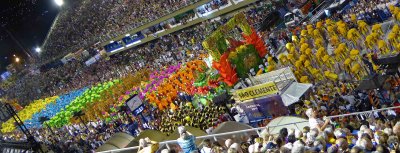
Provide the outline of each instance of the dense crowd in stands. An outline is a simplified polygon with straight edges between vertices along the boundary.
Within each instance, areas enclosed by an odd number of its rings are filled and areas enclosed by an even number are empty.
[[[358,20],[364,20],[368,23],[370,24],[383,21],[390,17],[391,15],[388,9],[386,4],[395,4],[394,1],[392,2],[389,0],[380,1],[376,0],[370,1],[363,0],[359,0],[355,6],[357,7],[353,7],[346,11],[342,13],[343,17],[346,21],[350,21],[352,17],[357,19]]]
[[[326,91],[315,95],[316,100],[303,100],[302,104],[297,104],[295,109],[291,114],[308,118],[310,124],[302,129],[292,129],[282,128],[278,134],[270,132],[268,128],[258,135],[246,136],[239,136],[242,134],[237,134],[234,138],[228,139],[220,139],[217,141],[209,139],[204,140],[198,147],[194,143],[195,137],[185,130],[180,130],[181,137],[177,140],[180,147],[171,147],[162,151],[167,152],[189,152],[198,151],[201,153],[259,153],[294,153],[317,152],[340,153],[344,152],[361,153],[366,153],[373,152],[380,153],[399,152],[400,124],[399,109],[395,109],[344,117],[332,118],[323,118],[326,116],[331,116],[368,110],[372,107],[376,109],[399,105],[400,92],[398,88],[400,81],[397,77],[393,77],[388,80],[390,89],[382,91],[370,90],[358,91],[349,83],[343,83],[343,88],[338,90],[336,88],[332,88],[330,84],[317,86],[313,90],[317,93],[320,91]],[[155,143],[148,140],[140,146],[144,150],[152,148]],[[379,96],[383,91],[383,97]],[[156,150],[160,148],[156,147]]]
[[[8,90],[8,98],[12,99],[16,98],[24,105],[33,100],[43,97],[65,93],[73,89],[77,89],[88,86],[114,78],[120,78],[125,75],[133,73],[140,69],[147,68],[151,70],[155,70],[167,65],[176,64],[180,61],[184,62],[192,59],[205,52],[202,49],[201,42],[207,34],[211,33],[222,22],[216,21],[218,22],[207,22],[161,38],[151,43],[143,45],[120,54],[115,55],[106,60],[101,60],[94,64],[87,67],[84,63],[77,61],[71,61],[61,67],[37,74],[32,74],[24,77],[16,82],[14,87]]]
[[[309,119],[309,125],[300,130],[283,128],[278,134],[270,134],[267,129],[260,133],[261,136],[239,137],[215,142],[209,139],[204,140],[199,147],[194,146],[196,151],[198,149],[202,153],[218,152],[241,153],[276,152],[293,152],[297,153],[308,152],[320,152],[322,151],[331,153],[344,152],[372,152],[385,153],[389,151],[399,151],[400,121],[398,109],[372,113],[367,113],[355,116],[326,119],[324,117],[368,110],[372,107],[376,109],[383,108],[390,106],[399,106],[400,90],[399,91],[400,79],[397,77],[391,77],[386,81],[389,90],[367,90],[361,91],[355,90],[353,84],[349,83],[341,83],[342,88],[334,87],[330,84],[314,86],[313,91],[315,100],[305,100],[304,98],[302,103],[296,105],[290,114],[304,117]],[[140,134],[141,128],[136,129],[138,125],[133,124],[132,120],[128,119],[121,114],[118,114],[119,118],[108,123],[101,120],[88,123],[86,128],[83,124],[79,125],[66,126],[60,129],[53,129],[54,134],[46,128],[40,129],[31,129],[31,131],[39,141],[49,145],[55,150],[62,152],[61,150],[66,150],[69,152],[85,152],[92,151],[103,144],[114,134],[120,132],[128,133],[132,135]],[[161,122],[162,126],[149,124],[147,128],[154,129],[165,128],[166,132],[171,132],[178,129],[169,128]],[[15,137],[3,137],[4,140],[21,140],[25,139],[22,133],[16,131]],[[188,151],[177,147],[171,147],[172,149],[163,151],[173,152]],[[142,144],[142,149],[153,145],[150,142]],[[210,133],[213,129],[213,124],[203,126],[212,127],[206,130]],[[185,134],[181,133],[182,136],[190,136]],[[207,112],[207,107],[203,109]],[[171,119],[175,119],[172,114]],[[182,111],[188,111],[187,108]],[[159,113],[155,113],[151,115],[156,115]]]
[[[118,114],[118,119],[110,122],[106,122],[102,120],[91,122],[86,125],[82,124],[77,125],[65,126],[63,128],[50,130],[47,128],[42,128],[38,129],[34,128],[30,129],[30,133],[35,137],[37,141],[49,146],[53,151],[58,152],[76,152],[74,153],[92,152],[103,144],[116,133],[122,132],[127,133],[134,135],[140,132],[141,129],[131,127],[136,125],[131,120],[125,117],[124,118],[122,114]],[[20,131],[15,131],[13,135],[5,136],[2,137],[2,140],[13,141],[17,141],[26,140],[26,136]]]
[[[207,12],[210,12],[214,10],[219,9],[220,6],[224,6],[224,5],[228,4],[228,0],[212,0],[212,1],[207,3],[197,10],[199,12],[197,13],[204,14]]]
[[[198,1],[199,0],[153,0],[149,1],[139,0],[123,0],[125,1],[115,0],[109,1],[101,0],[89,1],[86,0],[82,1],[71,1],[61,10],[60,14],[57,18],[54,25],[51,29],[47,39],[43,47],[43,56],[55,58],[66,55],[67,53],[76,51],[82,48],[90,46],[102,40],[110,39],[116,36],[124,33],[137,27],[166,15],[186,6]]]
[[[400,125],[398,116],[399,110],[355,116],[322,120],[323,116],[330,116],[353,112],[382,108],[399,104],[400,93],[398,89],[400,82],[396,76],[387,80],[390,85],[390,89],[377,91],[373,90],[365,91],[356,91],[351,83],[341,83],[342,90],[329,84],[321,85],[315,85],[314,91],[315,95],[314,100],[303,100],[302,104],[297,105],[291,110],[291,114],[309,118],[310,125],[302,130],[284,129],[276,136],[271,134],[266,130],[259,136],[250,137],[245,140],[239,139],[229,139],[223,144],[206,139],[198,149],[203,153],[216,152],[240,153],[267,152],[318,152],[322,151],[331,152],[370,152],[375,151],[380,152],[399,151]],[[197,57],[201,54],[205,53],[201,45],[202,40],[220,25],[227,21],[225,19],[204,22],[200,24],[160,38],[152,42],[111,57],[107,60],[101,60],[89,67],[78,61],[70,61],[62,67],[43,72],[39,75],[30,75],[18,80],[15,86],[8,91],[9,98],[24,99],[25,104],[32,100],[51,95],[56,95],[114,78],[119,78],[143,68],[156,70],[162,67],[180,62],[185,62]],[[139,132],[130,129],[131,121],[123,117],[107,124],[100,120],[96,123],[90,124],[87,130],[83,125],[72,126],[54,130],[55,134],[46,129],[31,130],[40,141],[49,144],[54,144],[54,150],[68,150],[68,152],[87,152],[100,146],[116,132],[125,132],[133,135]],[[84,7],[92,7],[92,3],[102,10],[115,9],[116,12],[128,9],[135,10],[127,1],[122,2],[118,1],[112,1],[113,5],[103,4],[106,2],[89,2],[83,1],[74,13],[83,13]],[[279,33],[261,33],[263,37],[272,50],[276,50],[288,40],[288,36],[286,30]],[[76,19],[70,14],[65,14],[65,20],[61,14],[59,20],[71,21],[71,25],[55,25],[64,26],[72,31],[79,31],[74,29],[80,26],[74,26],[75,23],[80,23],[87,19],[81,27],[85,29],[91,29],[84,26],[92,26],[89,21],[94,19],[90,16]],[[131,23],[123,22],[124,18],[116,16],[111,13],[112,23],[102,22],[98,25],[107,25],[121,28]],[[75,38],[74,32],[67,34],[65,39],[86,39],[93,35],[106,35],[107,30],[102,30],[87,32],[80,38]],[[259,22],[267,13],[255,13],[249,10],[251,23]],[[68,50],[67,47],[58,46],[53,42],[47,42],[48,47],[57,50]],[[179,131],[183,139],[190,136],[186,131]],[[155,127],[171,120],[167,119],[158,123],[153,123]],[[155,0],[147,4],[159,8]],[[11,140],[18,140],[24,137],[20,133],[18,138],[5,138]],[[213,124],[211,124],[202,126],[204,130]],[[179,150],[167,150],[167,152],[179,152]],[[176,8],[187,5],[187,3],[183,3]],[[144,15],[130,12],[131,15]],[[146,147],[152,143],[145,144],[141,147]],[[65,35],[60,30],[58,35]],[[57,37],[52,33],[49,37]],[[368,3],[364,1],[359,5]],[[157,14],[157,18],[162,14]]]
[[[78,89],[92,85],[98,82],[102,82],[114,78],[118,78],[133,73],[139,69],[148,68],[155,70],[161,67],[182,62],[188,61],[206,52],[202,48],[201,42],[219,26],[227,21],[229,17],[218,20],[209,20],[202,23],[162,37],[154,41],[112,56],[107,60],[101,60],[87,67],[83,62],[76,60],[70,61],[61,67],[50,69],[39,74],[33,73],[18,79],[13,87],[8,90],[8,99],[16,99],[25,105],[32,100],[54,95],[65,93],[74,89]],[[256,23],[266,15],[258,13],[252,14],[253,11],[248,11],[249,17],[252,23]],[[258,3],[254,6],[263,7],[262,3]]]
[[[226,22],[230,18],[223,18],[220,20],[209,20],[202,23],[172,34],[160,38],[152,42],[119,54],[114,55],[107,60],[101,60],[88,67],[79,61],[73,60],[69,62],[61,67],[48,70],[39,74],[33,73],[17,80],[16,86],[12,87],[8,92],[8,98],[16,98],[24,105],[35,99],[52,95],[58,95],[76,89],[92,85],[96,83],[108,80],[112,78],[119,78],[143,68],[156,69],[180,62],[185,62],[197,57],[205,52],[202,48],[201,43],[207,35],[211,34],[218,26]],[[50,144],[57,144],[55,149],[70,150],[83,150],[81,148],[88,148],[95,149],[104,143],[114,132],[128,132],[132,134],[136,132],[129,131],[126,126],[119,125],[132,125],[132,123],[128,124],[122,124],[123,121],[116,121],[109,124],[104,124],[101,120],[98,124],[103,126],[89,127],[89,129],[97,128],[97,130],[90,130],[89,134],[85,134],[83,124],[74,128],[72,127],[55,130],[56,136],[48,136],[53,134],[46,129],[41,129],[37,131],[31,130],[40,141]],[[62,141],[60,135],[71,135],[68,137],[75,137],[76,141]],[[216,125],[222,121],[215,122],[215,120],[211,120],[209,124],[200,126],[205,129]],[[17,138],[6,138],[9,140],[20,140],[24,137],[20,132]],[[263,14],[257,14],[250,17],[260,19]],[[156,125],[161,123],[165,124],[165,121],[151,123]],[[99,128],[104,130],[108,128],[107,132],[99,132]],[[165,134],[170,132],[168,129],[164,129]],[[84,144],[82,140],[87,140]]]

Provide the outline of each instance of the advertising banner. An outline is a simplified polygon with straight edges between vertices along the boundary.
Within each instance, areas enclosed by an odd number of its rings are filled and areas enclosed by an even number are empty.
[[[288,114],[288,109],[284,105],[282,99],[279,95],[273,95],[271,96],[262,98],[249,101],[250,102],[240,103],[239,105],[248,118],[250,122],[255,122],[268,118],[272,118],[280,116],[283,116]]]
[[[130,110],[131,111],[133,112],[143,104],[142,100],[139,97],[139,95],[135,95],[131,97],[127,100],[126,99],[126,103]]]
[[[277,93],[279,91],[274,82],[270,82],[262,84],[254,86],[253,86],[243,89],[238,90],[237,89],[236,94],[241,102],[242,101],[252,99],[269,95]]]

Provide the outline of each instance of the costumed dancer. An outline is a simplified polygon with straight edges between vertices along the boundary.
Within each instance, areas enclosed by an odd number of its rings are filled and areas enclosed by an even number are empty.
[[[369,31],[368,24],[362,20],[361,20],[357,21],[357,23],[358,29],[364,37],[367,36],[367,35]]]
[[[362,48],[358,45],[358,41],[361,37],[360,33],[354,28],[353,28],[349,30],[347,34],[347,39],[351,41],[352,41],[353,47],[354,48]]]
[[[381,25],[382,24],[374,24],[372,27],[372,32],[377,33],[381,36],[383,35],[383,31]]]
[[[367,49],[372,50],[373,50],[374,46],[374,42],[375,40],[373,36],[372,35],[368,35],[366,38],[364,43]]]
[[[322,66],[323,65],[322,58],[326,55],[327,55],[326,51],[324,47],[322,47],[318,49],[316,53],[316,61],[319,66]]]
[[[378,43],[378,48],[381,54],[384,55],[388,54],[389,53],[389,49],[385,41],[383,40],[379,40]]]

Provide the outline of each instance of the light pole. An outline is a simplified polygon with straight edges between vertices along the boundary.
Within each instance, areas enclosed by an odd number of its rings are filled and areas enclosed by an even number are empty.
[[[41,48],[37,47],[36,46],[35,50],[38,54],[39,53],[42,51]]]
[[[64,3],[64,1],[62,0],[54,0],[55,4],[59,6],[60,8]]]

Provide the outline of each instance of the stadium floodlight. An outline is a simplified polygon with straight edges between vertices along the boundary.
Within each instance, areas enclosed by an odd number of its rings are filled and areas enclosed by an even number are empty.
[[[38,54],[39,53],[42,51],[41,48],[37,47],[36,46],[35,50]]]
[[[62,6],[64,3],[64,1],[62,0],[54,0],[54,1],[58,6]]]

